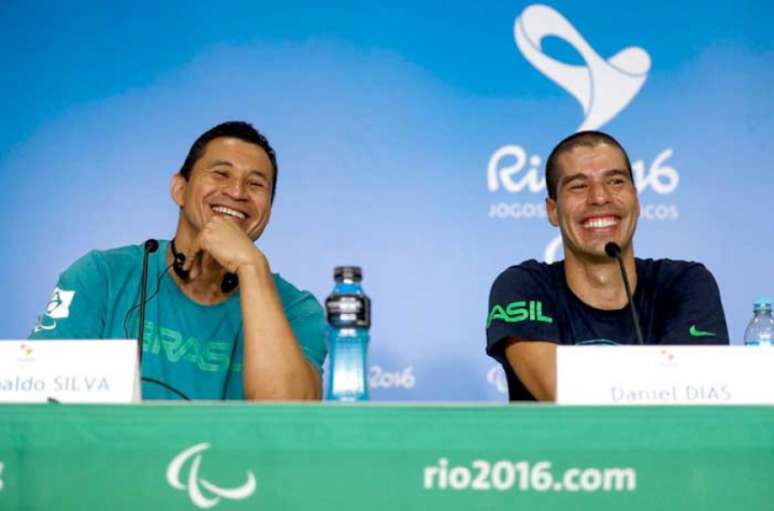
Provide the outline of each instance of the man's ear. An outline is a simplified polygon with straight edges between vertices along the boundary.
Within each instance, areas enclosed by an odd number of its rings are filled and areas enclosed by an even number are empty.
[[[546,210],[548,217],[550,223],[555,227],[559,227],[558,213],[557,209],[556,200],[549,197],[547,197],[545,201]]]
[[[640,203],[639,200],[638,195],[634,195],[636,196],[636,213],[635,220],[639,220],[639,219],[641,215]],[[637,193],[635,190],[635,194]]]
[[[184,206],[184,201],[185,193],[188,182],[179,172],[172,175],[170,186],[170,194],[174,202],[181,208]]]

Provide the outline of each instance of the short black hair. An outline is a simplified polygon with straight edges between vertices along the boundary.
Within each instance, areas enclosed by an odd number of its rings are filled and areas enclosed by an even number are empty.
[[[276,191],[278,175],[278,167],[275,152],[264,135],[257,130],[249,123],[242,121],[226,121],[210,129],[198,137],[191,147],[179,173],[188,181],[193,167],[204,154],[207,144],[216,138],[235,138],[258,146],[266,152],[272,165],[274,173],[273,185],[271,192],[271,202],[273,203]]]
[[[632,170],[629,158],[624,148],[615,138],[608,134],[600,131],[592,131],[588,130],[575,133],[565,138],[557,144],[550,154],[546,162],[545,177],[547,191],[549,198],[556,200],[557,189],[558,160],[559,156],[570,151],[579,146],[590,147],[595,147],[602,144],[610,145],[620,150],[624,157],[627,169],[630,179],[634,182]]]

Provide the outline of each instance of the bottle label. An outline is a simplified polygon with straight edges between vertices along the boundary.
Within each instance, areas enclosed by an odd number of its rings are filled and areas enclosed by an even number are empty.
[[[746,340],[745,343],[746,346],[764,346],[769,347],[773,346],[773,345],[772,341],[768,340]]]
[[[370,299],[364,295],[342,294],[329,296],[326,300],[326,318],[329,324],[334,327],[352,327],[369,328],[371,324],[370,311]]]

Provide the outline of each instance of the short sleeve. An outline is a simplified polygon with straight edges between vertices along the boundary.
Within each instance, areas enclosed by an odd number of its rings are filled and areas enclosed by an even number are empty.
[[[96,251],[92,251],[71,265],[60,277],[44,309],[30,335],[30,339],[91,339],[102,338],[105,325],[105,319],[107,288],[107,274]]]
[[[491,288],[489,300],[489,308],[486,320],[487,346],[487,354],[504,364],[504,341],[512,338],[528,341],[537,341],[560,342],[560,334],[557,324],[555,302],[547,285],[539,280],[531,271],[518,267],[511,267],[498,276]]]
[[[679,274],[670,284],[664,295],[662,313],[664,318],[659,336],[659,344],[730,344],[725,317],[717,284],[713,276],[703,265],[695,263]]]
[[[324,312],[322,307],[313,294],[307,291],[301,291],[277,275],[275,281],[278,287],[287,319],[300,346],[305,356],[318,370],[322,375],[322,368],[327,352],[325,343]]]

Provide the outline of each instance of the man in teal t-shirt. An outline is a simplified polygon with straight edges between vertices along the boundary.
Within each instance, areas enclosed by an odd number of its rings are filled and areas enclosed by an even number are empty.
[[[158,250],[149,257],[142,367],[143,399],[263,399],[276,400],[321,399],[321,367],[325,357],[323,310],[312,294],[297,289],[271,270],[267,259],[254,243],[268,223],[278,175],[275,154],[265,137],[245,122],[226,122],[201,135],[192,146],[181,170],[172,177],[171,195],[181,210],[174,242],[160,241]],[[29,337],[40,339],[103,339],[137,338],[138,329],[143,245],[87,253],[62,274],[46,309]],[[238,287],[226,285],[226,275],[236,276]]]

